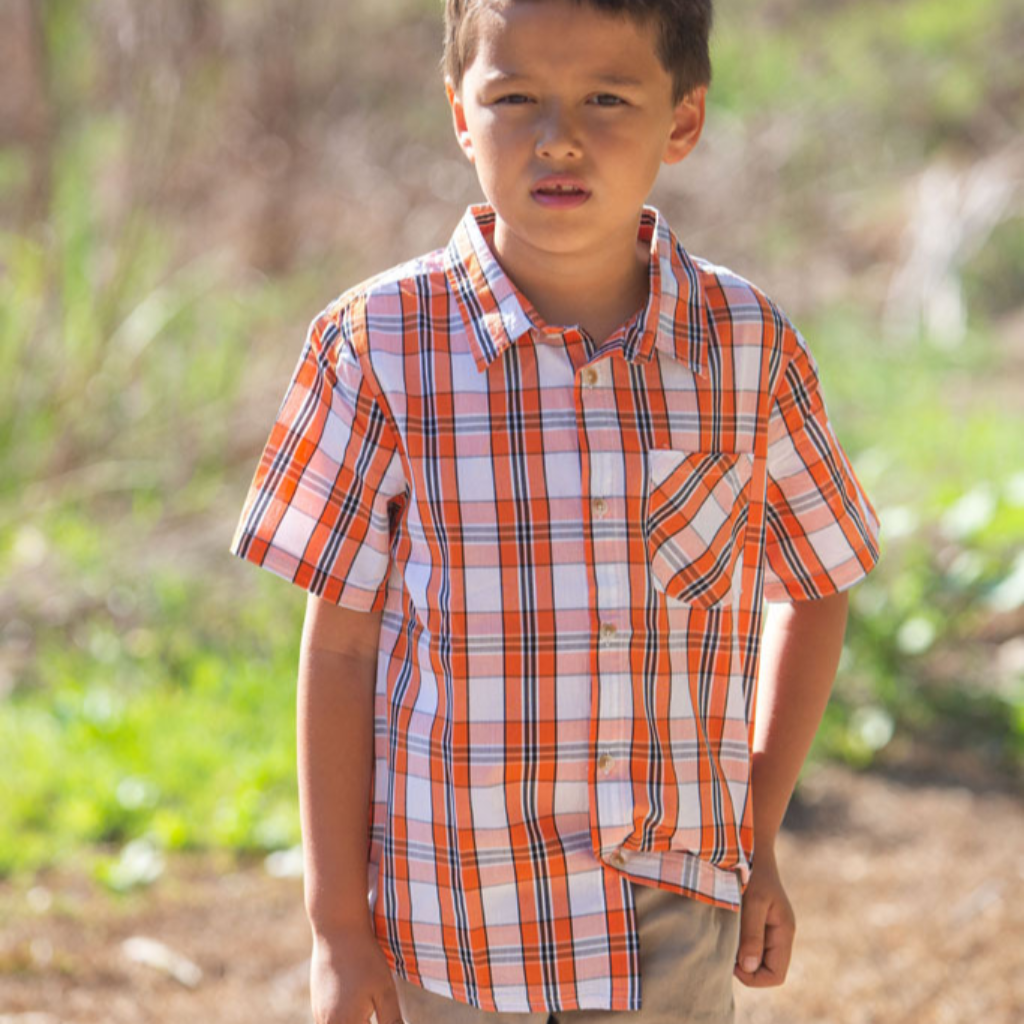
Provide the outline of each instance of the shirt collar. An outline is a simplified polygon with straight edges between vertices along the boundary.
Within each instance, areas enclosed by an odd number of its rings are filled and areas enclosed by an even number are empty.
[[[500,266],[489,244],[494,232],[495,212],[491,206],[483,204],[469,207],[445,249],[444,266],[449,285],[455,297],[478,369],[482,372],[509,347],[542,323],[536,312]],[[633,362],[649,361],[655,348],[689,365],[695,373],[703,374],[709,332],[707,305],[699,271],[662,216],[654,207],[644,206],[637,237],[650,245],[650,291],[647,305],[636,320],[622,351]]]

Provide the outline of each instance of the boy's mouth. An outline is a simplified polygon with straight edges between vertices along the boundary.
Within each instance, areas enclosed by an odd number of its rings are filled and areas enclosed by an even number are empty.
[[[531,193],[536,200],[546,206],[566,207],[579,205],[590,197],[590,193],[580,181],[569,176],[561,175],[552,175],[538,181],[532,188]]]

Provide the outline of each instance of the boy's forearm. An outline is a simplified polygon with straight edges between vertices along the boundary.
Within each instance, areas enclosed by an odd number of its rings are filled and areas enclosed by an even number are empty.
[[[821,599],[771,607],[764,635],[757,698],[752,774],[755,850],[771,850],[801,769],[825,709],[841,653],[849,602],[845,592]]]
[[[376,658],[317,647],[309,640],[307,629],[300,658],[297,710],[298,782],[304,853],[306,910],[315,933],[329,935],[354,928],[371,928],[367,896],[367,825],[373,757],[373,711]]]

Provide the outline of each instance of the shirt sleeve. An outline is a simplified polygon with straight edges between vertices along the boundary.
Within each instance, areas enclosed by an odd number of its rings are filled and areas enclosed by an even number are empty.
[[[362,611],[378,611],[384,604],[391,549],[390,527],[394,511],[404,501],[405,479],[394,432],[364,376],[343,310],[324,313],[312,322],[295,371],[260,460],[231,545],[232,552],[334,603]]]
[[[766,518],[766,563],[765,598],[769,601],[790,601],[819,598],[847,589],[866,575],[878,560],[878,519],[830,425],[821,391],[817,367],[801,335],[787,326],[787,356],[773,403],[768,426]]]

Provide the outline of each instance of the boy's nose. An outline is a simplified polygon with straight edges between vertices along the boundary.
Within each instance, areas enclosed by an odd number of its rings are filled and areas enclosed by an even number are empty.
[[[539,156],[551,159],[579,156],[583,151],[570,118],[566,117],[560,110],[554,109],[545,116],[538,128],[536,144],[536,151]]]

